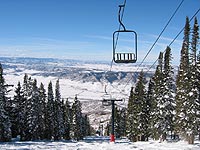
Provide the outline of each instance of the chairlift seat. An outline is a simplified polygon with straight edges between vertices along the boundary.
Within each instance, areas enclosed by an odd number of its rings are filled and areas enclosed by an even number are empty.
[[[119,63],[135,63],[137,60],[135,54],[136,53],[115,53],[114,62]]]

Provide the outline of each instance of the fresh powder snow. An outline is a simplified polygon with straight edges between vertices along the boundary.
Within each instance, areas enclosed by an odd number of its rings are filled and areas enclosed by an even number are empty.
[[[165,141],[160,143],[159,141],[151,141],[151,140],[147,142],[130,142],[126,139],[119,139],[114,143],[109,142],[109,137],[88,137],[81,141],[78,142],[74,141],[61,141],[57,142],[53,141],[42,141],[38,142],[30,141],[22,142],[16,141],[5,143],[0,143],[0,149],[3,150],[55,150],[199,150],[200,148],[200,142],[196,140],[194,145],[190,145],[186,143],[188,142],[183,141],[173,142],[169,142]]]

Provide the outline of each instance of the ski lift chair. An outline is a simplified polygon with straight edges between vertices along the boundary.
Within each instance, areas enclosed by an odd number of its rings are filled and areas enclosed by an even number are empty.
[[[126,29],[123,23],[122,24],[122,19],[120,15],[121,15],[121,9],[125,7],[125,5],[119,5],[118,20],[123,29],[123,30],[118,29],[120,30],[114,32],[113,35],[113,61],[116,63],[135,63],[137,60],[137,33],[135,31],[131,30],[126,30]],[[123,35],[121,34],[129,34],[129,35],[131,39],[129,40],[133,40],[133,43],[131,45],[131,50],[128,52],[125,51],[127,50],[122,50],[126,52],[123,52],[119,51],[117,47],[119,39],[119,35]]]
[[[137,60],[137,33],[135,31],[129,30],[118,30],[113,33],[113,59],[115,63],[135,63]],[[133,46],[132,46],[130,51],[126,52],[122,52],[117,50],[117,46],[116,45],[118,38],[119,32],[120,34],[127,33],[125,34],[129,33],[132,37],[133,41]]]
[[[110,106],[111,104],[111,95],[106,93],[106,94],[103,95],[102,98],[103,96],[102,105],[105,106]]]

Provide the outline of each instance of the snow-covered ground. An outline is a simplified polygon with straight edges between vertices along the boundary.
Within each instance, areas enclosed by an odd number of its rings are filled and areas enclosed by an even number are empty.
[[[128,141],[127,139],[116,140],[116,142],[114,143],[110,143],[108,137],[91,137],[79,142],[68,141],[52,142],[51,141],[33,142],[29,141],[25,142],[20,142],[18,141],[6,143],[0,143],[0,150],[200,150],[200,142],[196,141],[194,145],[190,145],[183,141],[175,142],[165,142],[159,143],[158,141],[138,142],[133,143]]]

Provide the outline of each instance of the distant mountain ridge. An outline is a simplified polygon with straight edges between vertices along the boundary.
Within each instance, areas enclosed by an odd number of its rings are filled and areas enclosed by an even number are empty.
[[[133,72],[128,70],[124,71],[119,69],[120,70],[114,70],[109,71],[110,63],[105,61],[99,62],[84,61],[78,60],[63,59],[47,58],[41,58],[15,57],[17,58],[9,57],[0,57],[0,61],[2,64],[4,69],[13,69],[13,72],[18,73],[19,73],[25,70],[35,70],[38,72],[33,72],[31,75],[43,76],[46,77],[50,76],[62,78],[64,77],[72,80],[76,80],[84,82],[101,82],[101,81],[110,83],[117,82],[120,80],[122,82],[128,78],[132,78],[130,81],[131,82],[136,82],[137,77],[139,70],[136,72],[134,72],[134,78],[130,77],[133,75]],[[148,77],[152,75],[152,73],[148,73],[146,76]],[[119,67],[123,68],[123,65]],[[103,65],[103,69],[102,67],[101,65]],[[137,67],[136,65],[135,68]]]

